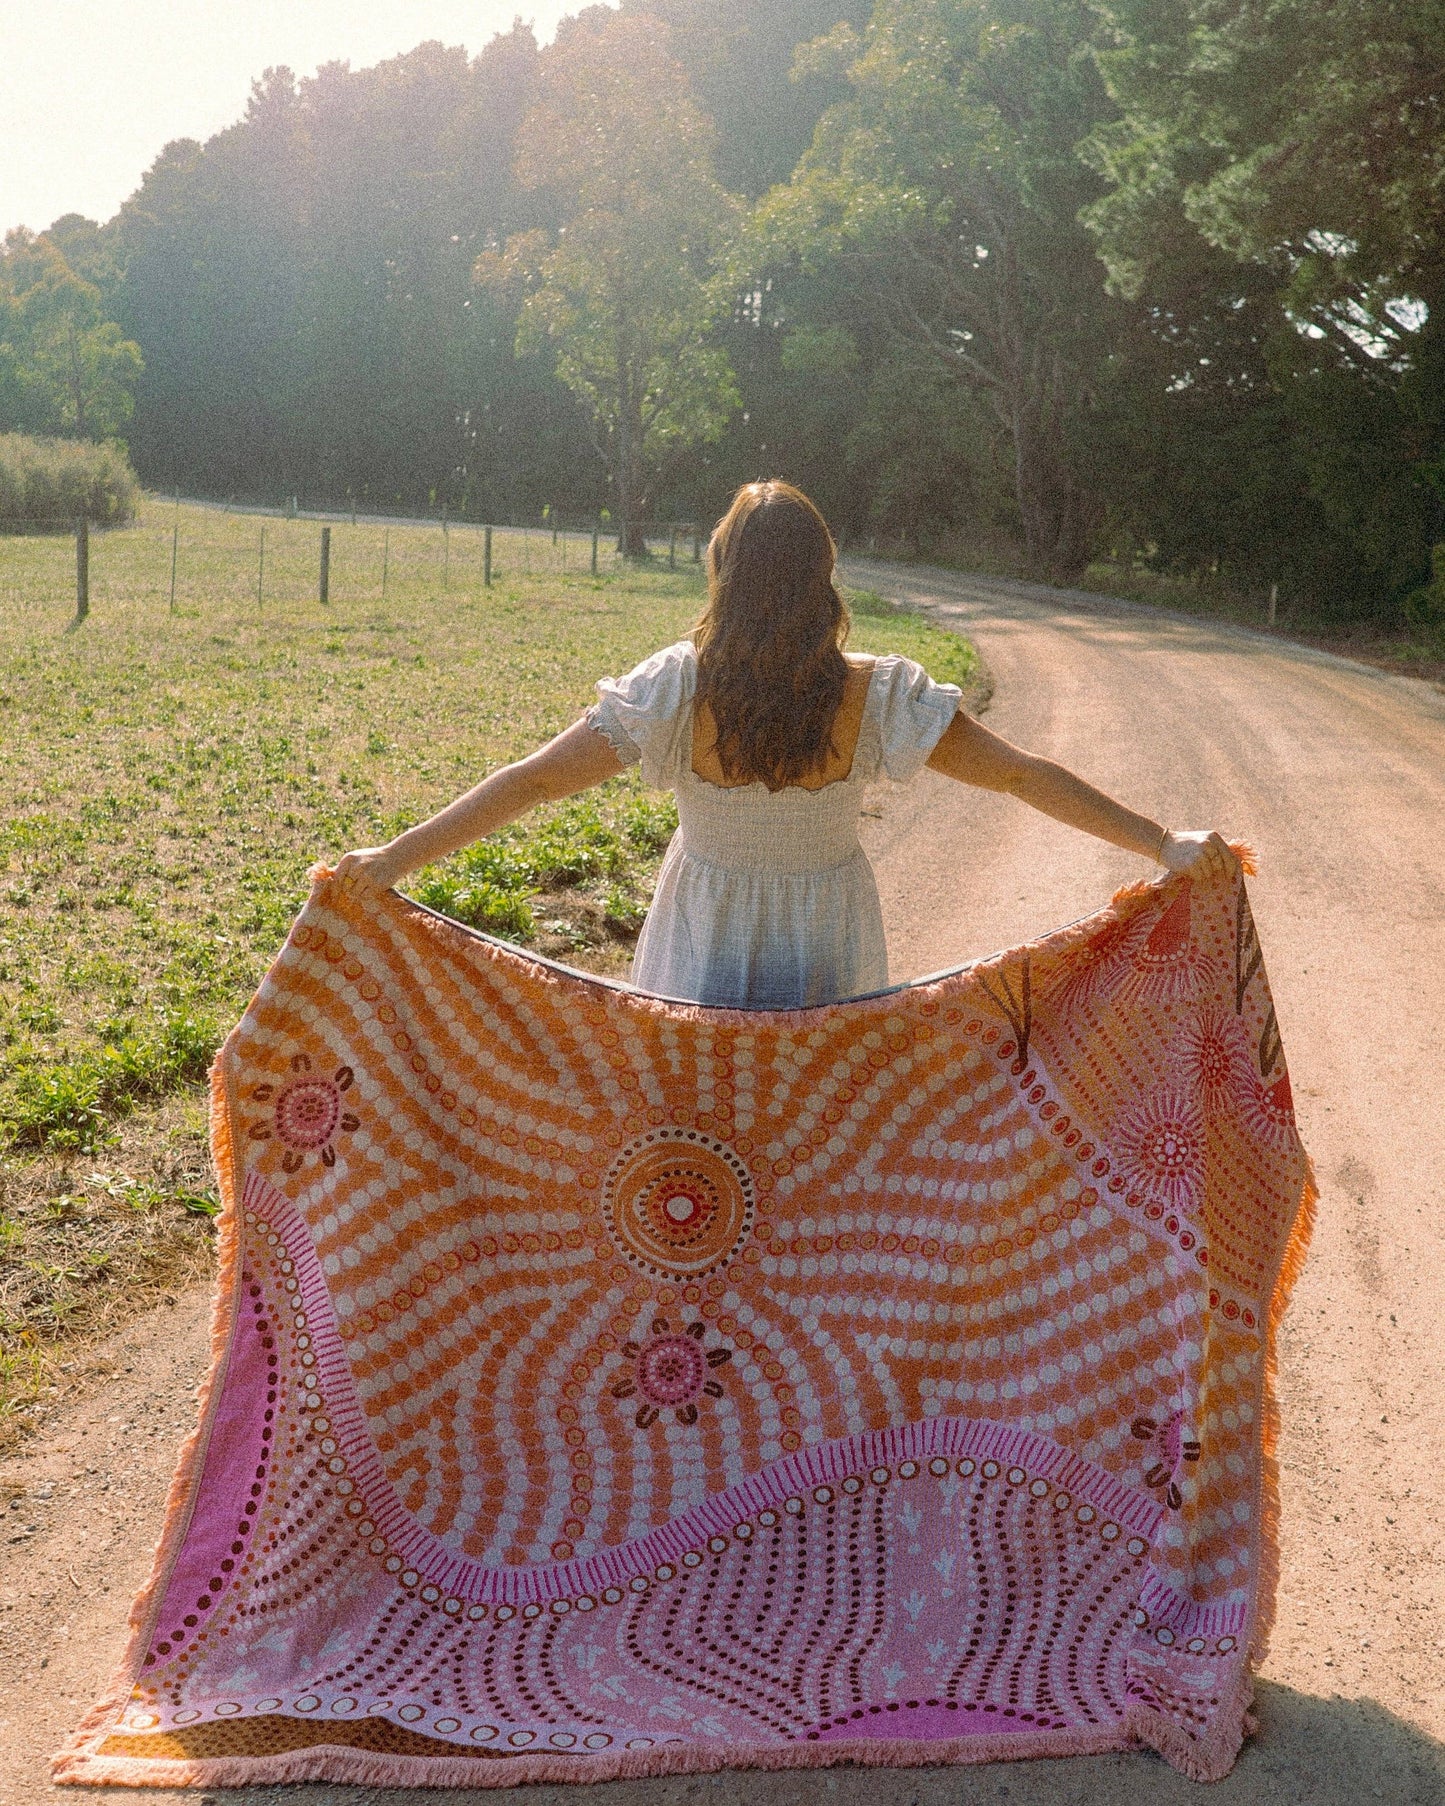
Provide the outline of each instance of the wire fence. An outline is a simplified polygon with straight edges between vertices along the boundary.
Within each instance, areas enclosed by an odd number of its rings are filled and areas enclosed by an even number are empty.
[[[541,524],[503,524],[319,510],[231,506],[182,498],[172,502],[149,497],[134,523],[106,528],[79,520],[0,520],[0,597],[52,605],[73,601],[75,619],[82,622],[100,599],[161,600],[173,613],[213,602],[268,604],[373,600],[387,602],[420,588],[461,595],[543,576],[601,577],[623,565],[616,522],[566,520],[551,511]],[[633,540],[654,564],[674,569],[701,561],[701,536],[694,522],[649,523],[633,529]]]

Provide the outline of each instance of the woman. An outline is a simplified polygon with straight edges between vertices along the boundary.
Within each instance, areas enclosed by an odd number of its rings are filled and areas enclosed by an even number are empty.
[[[536,805],[584,791],[639,761],[646,781],[676,794],[680,825],[664,861],[631,972],[635,984],[650,991],[713,1005],[780,1009],[823,1003],[880,989],[889,982],[878,890],[857,834],[864,785],[881,775],[904,783],[924,765],[963,782],[1011,794],[1055,818],[1181,872],[1205,857],[1233,859],[1220,837],[1204,831],[1177,833],[1122,806],[1063,768],[1012,746],[961,710],[959,689],[934,682],[910,659],[844,656],[848,614],[833,582],[836,549],[818,509],[791,484],[770,480],[742,487],[707,547],[708,605],[691,638],[662,649],[619,680],[604,679],[586,716],[533,755],[497,771],[435,816],[381,847],[346,853],[337,875],[381,887],[504,826]]]

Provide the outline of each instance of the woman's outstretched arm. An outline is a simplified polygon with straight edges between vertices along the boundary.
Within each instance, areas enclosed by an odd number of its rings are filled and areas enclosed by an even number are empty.
[[[336,866],[337,876],[357,880],[380,889],[391,888],[409,871],[441,858],[505,826],[535,806],[577,794],[623,772],[623,764],[605,737],[582,719],[528,757],[498,769],[437,814],[397,836],[383,847],[348,851]]]
[[[1175,831],[1117,802],[1058,763],[1023,751],[988,729],[960,708],[928,760],[929,767],[957,780],[1016,797],[1057,820],[1178,871],[1187,870],[1207,855],[1234,859],[1222,837],[1207,830]]]

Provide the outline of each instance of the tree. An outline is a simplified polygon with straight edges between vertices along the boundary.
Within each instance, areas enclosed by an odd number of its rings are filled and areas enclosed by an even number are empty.
[[[621,11],[647,13],[670,26],[670,49],[687,71],[696,95],[717,128],[717,161],[720,178],[730,187],[756,198],[776,183],[787,180],[809,143],[817,120],[828,107],[846,98],[846,85],[837,71],[824,65],[795,77],[795,49],[845,22],[861,29],[872,10],[872,0],[621,0]]]
[[[1267,6],[1199,0],[1107,0],[1099,61],[1119,116],[1100,123],[1080,148],[1109,186],[1086,211],[1118,294],[1139,299],[1160,327],[1192,341],[1192,356],[1175,373],[1173,394],[1211,392],[1227,404],[1219,440],[1235,430],[1271,456],[1235,458],[1220,444],[1226,481],[1220,527],[1235,544],[1234,561],[1259,579],[1280,577],[1339,610],[1391,612],[1428,573],[1430,542],[1445,533],[1445,159],[1445,13],[1439,0],[1393,0],[1363,8],[1348,0],[1280,0]],[[1240,365],[1240,321],[1248,316],[1254,350]]]
[[[556,225],[519,234],[477,259],[477,282],[492,293],[525,290],[515,343],[520,356],[551,345],[558,377],[586,407],[614,492],[624,554],[645,553],[642,522],[651,482],[683,449],[718,439],[739,397],[727,355],[708,339],[731,297],[718,278],[718,261],[739,211],[712,173],[713,131],[691,94],[685,73],[669,52],[666,27],[644,15],[622,15],[594,6],[564,26],[540,59],[535,100],[517,135],[515,171],[519,184],[555,209]]]
[[[48,239],[17,230],[8,235],[0,262],[0,425],[91,440],[117,437],[130,416],[143,363],[139,346],[124,336],[117,324],[104,316],[100,290],[74,274],[58,247]]]
[[[510,178],[514,133],[527,104],[538,49],[525,25],[494,38],[477,56],[432,42],[364,71],[329,63],[305,81],[272,69],[257,83],[244,119],[203,144],[182,140],[167,146],[107,231],[116,272],[112,306],[148,354],[133,436],[138,465],[153,482],[186,481],[212,493],[370,500],[380,504],[490,511],[494,519],[574,490],[593,473],[593,457],[570,398],[548,372],[515,366],[515,313],[491,307],[472,285],[472,262],[487,240],[531,222],[530,203]]]
[[[1321,331],[1347,359],[1370,354],[1369,340],[1398,349],[1418,319],[1419,283],[1438,301],[1445,262],[1445,9],[1439,0],[1391,0],[1365,7],[1348,0],[1280,0],[1267,6],[1196,0],[1108,0],[1100,64],[1121,116],[1094,131],[1086,151],[1112,184],[1089,213],[1118,286],[1139,291],[1176,250],[1181,234],[1193,234],[1237,258],[1264,261],[1285,279],[1289,307]]]
[[[1092,16],[1083,0],[880,0],[862,40],[845,28],[815,48],[807,68],[826,56],[846,63],[854,97],[825,114],[791,184],[766,198],[755,216],[754,239],[763,260],[791,253],[808,265],[845,260],[900,340],[931,355],[954,379],[984,399],[1008,445],[1022,536],[1031,566],[1056,580],[1075,578],[1087,561],[1096,506],[1070,452],[1073,419],[1088,403],[1094,372],[1116,313],[1103,291],[1103,270],[1077,215],[1100,187],[1075,154],[1075,142],[1111,110],[1088,50]]]

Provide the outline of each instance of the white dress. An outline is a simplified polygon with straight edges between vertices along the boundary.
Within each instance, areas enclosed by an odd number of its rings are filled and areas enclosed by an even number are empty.
[[[656,652],[621,679],[602,679],[587,718],[627,764],[638,762],[649,785],[675,792],[680,824],[666,854],[632,967],[632,982],[647,991],[712,1005],[780,1009],[825,1003],[882,989],[889,981],[878,888],[857,832],[865,785],[881,776],[903,783],[918,773],[953,718],[962,696],[957,686],[935,683],[917,663],[899,656],[881,657],[873,667],[849,775],[815,790],[793,785],[771,793],[761,781],[723,788],[692,771],[692,708],[697,676],[696,650],[688,640]]]

